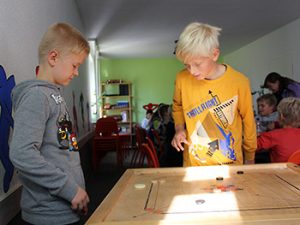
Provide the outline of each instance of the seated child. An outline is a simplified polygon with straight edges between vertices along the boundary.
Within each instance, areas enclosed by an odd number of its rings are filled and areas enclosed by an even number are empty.
[[[277,100],[275,95],[271,94],[264,94],[257,99],[258,115],[256,116],[257,128],[258,133],[273,130],[275,127],[275,123],[278,119],[278,113],[276,110]]]
[[[264,132],[259,135],[257,141],[257,151],[260,151],[262,149],[266,149],[270,152],[271,162],[287,162],[290,155],[300,148],[300,98],[292,97],[282,99],[277,108],[279,116],[279,122],[282,128],[273,130],[268,132]]]
[[[164,115],[165,127],[166,127],[165,132],[165,139],[163,144],[164,154],[161,160],[160,161],[160,166],[163,167],[182,167],[183,163],[183,151],[177,151],[171,144],[171,142],[175,134],[175,128],[174,121],[172,117],[172,105],[169,105],[168,110],[165,116]]]
[[[141,125],[141,127],[148,131],[150,130],[152,123],[151,124],[152,119],[151,121],[153,115],[153,111],[150,109],[149,108],[146,112],[146,117],[142,120]]]

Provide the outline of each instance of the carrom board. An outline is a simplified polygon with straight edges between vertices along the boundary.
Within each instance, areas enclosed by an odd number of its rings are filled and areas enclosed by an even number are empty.
[[[250,224],[268,224],[272,225],[281,224],[300,224],[300,167],[294,164],[279,163],[281,164],[265,164],[234,166],[215,166],[180,168],[136,169],[128,169],[123,175],[108,195],[85,224],[115,224],[146,225],[151,224],[155,225],[174,224]]]

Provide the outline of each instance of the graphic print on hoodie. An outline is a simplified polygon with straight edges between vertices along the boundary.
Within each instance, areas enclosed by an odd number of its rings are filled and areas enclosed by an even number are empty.
[[[77,151],[78,151],[78,148],[76,136],[74,132],[73,133],[72,123],[70,119],[70,116],[67,110],[64,114],[60,115],[57,122],[58,130],[57,132],[58,140],[61,146],[59,148],[64,150]],[[59,94],[59,95],[52,94],[50,95],[58,105],[64,103],[64,101],[63,97]]]

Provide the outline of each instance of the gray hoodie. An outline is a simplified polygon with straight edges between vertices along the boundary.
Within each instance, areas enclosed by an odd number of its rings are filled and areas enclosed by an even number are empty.
[[[14,113],[14,130],[12,140],[10,146],[10,159],[18,171],[19,177],[23,185],[21,204],[23,219],[32,224],[44,225],[65,224],[75,222],[79,220],[78,214],[71,209],[71,202],[77,191],[78,186],[85,188],[83,175],[81,167],[76,137],[72,131],[72,125],[66,104],[62,95],[62,87],[45,81],[37,80],[29,80],[21,83],[14,88],[12,93],[12,97]]]

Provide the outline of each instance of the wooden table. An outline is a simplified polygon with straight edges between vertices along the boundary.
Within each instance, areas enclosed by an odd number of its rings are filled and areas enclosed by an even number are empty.
[[[300,167],[294,164],[266,164],[235,166],[221,166],[178,168],[140,169],[128,169],[115,186],[89,219],[86,224],[96,224],[115,225],[124,224],[133,225],[198,224],[221,225],[219,224],[234,225],[238,224],[269,225],[287,224],[286,225],[300,224]],[[144,188],[136,188],[136,186],[144,186]]]

